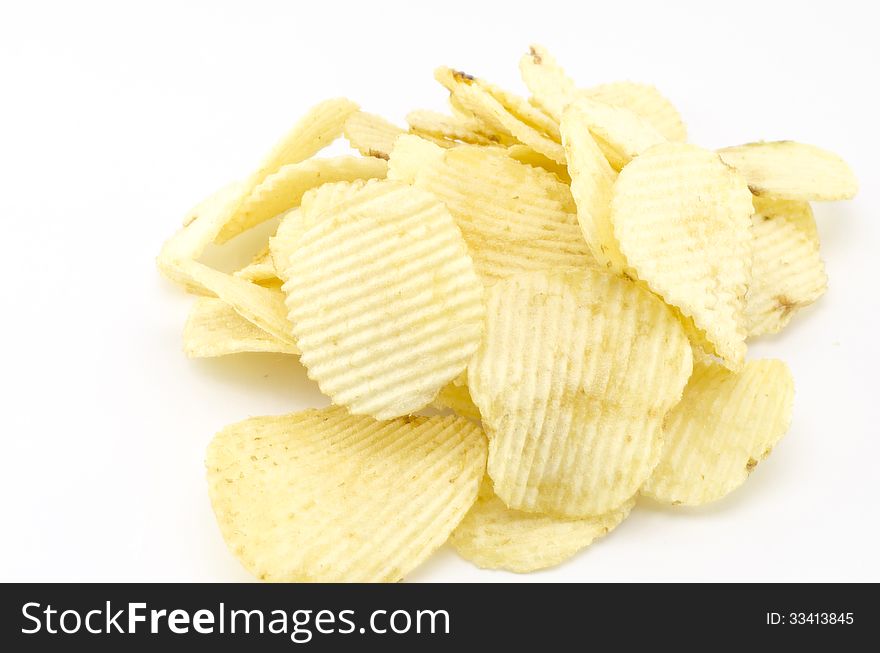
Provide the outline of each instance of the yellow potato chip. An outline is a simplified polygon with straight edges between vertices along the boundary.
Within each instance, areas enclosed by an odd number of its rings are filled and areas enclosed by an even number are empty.
[[[486,333],[468,368],[468,386],[490,441],[488,472],[494,482],[496,494],[511,508],[568,517],[599,515],[615,510],[631,498],[650,475],[659,457],[663,416],[679,399],[692,369],[691,347],[677,317],[655,296],[626,279],[598,270],[574,271],[535,272],[511,277],[487,289]]]
[[[230,183],[214,193],[188,212],[183,222],[183,227],[173,236],[165,242],[157,259],[157,266],[162,274],[188,291],[197,294],[212,294],[193,281],[186,273],[181,270],[181,266],[200,258],[209,244],[214,241],[231,209],[238,200],[242,187],[241,183]]]
[[[186,323],[183,336],[185,353],[192,358],[216,357],[245,352],[266,352],[288,354],[298,354],[296,347],[289,343],[276,338],[239,315],[233,308],[220,299],[209,297],[200,297],[194,303]]]
[[[564,146],[568,163],[568,171],[571,176],[571,192],[577,207],[577,217],[584,238],[597,262],[615,273],[623,272],[627,266],[614,233],[611,221],[610,205],[613,186],[617,176],[599,147],[594,137],[589,130],[587,120],[580,104],[576,103],[564,111],[561,126]]]
[[[614,185],[611,204],[613,230],[626,261],[652,290],[690,319],[718,356],[734,370],[742,365],[746,352],[743,312],[751,262],[751,195],[743,179],[720,160],[716,154],[692,145],[669,143],[652,147],[623,169]]]
[[[257,252],[250,263],[244,267],[234,272],[233,276],[261,285],[265,282],[270,282],[278,278],[275,269],[268,244]]]
[[[562,120],[563,111],[577,92],[575,84],[565,73],[562,67],[558,65],[554,57],[542,46],[535,44],[530,47],[530,51],[521,57],[519,66],[522,78],[528,89],[535,103],[539,106],[558,122]]]
[[[858,182],[849,166],[837,155],[815,146],[791,141],[751,143],[722,149],[718,152],[724,162],[737,170],[746,180],[751,191],[758,196],[807,201],[826,201],[850,199],[857,194]]]
[[[663,503],[699,505],[722,498],[743,483],[760,460],[764,459],[789,428],[794,394],[793,380],[786,364],[778,360],[748,361],[739,373],[734,373],[717,364],[697,364],[680,403],[668,414],[664,429],[665,442],[660,462],[641,492]]]
[[[215,436],[207,452],[209,495],[226,545],[248,571],[261,580],[307,582],[398,582],[444,543],[476,499],[486,460],[486,443],[480,428],[466,419],[451,417],[405,417],[386,422],[350,415],[342,408],[334,407],[274,417],[256,417],[227,427]]]
[[[406,118],[412,133],[419,135],[426,135],[431,137],[459,141],[466,143],[486,145],[500,142],[501,140],[496,134],[485,131],[481,122],[475,118],[466,118],[454,115],[450,116],[442,113],[426,110],[416,110],[409,113]]]
[[[523,573],[554,566],[560,564],[615,528],[629,513],[635,502],[632,498],[616,510],[603,515],[578,519],[565,519],[510,509],[494,493],[490,479],[486,477],[481,487],[477,501],[450,536],[450,543],[462,557],[482,568],[507,570]]]
[[[827,279],[817,240],[811,239],[797,223],[785,219],[756,213],[752,218],[753,253],[751,274],[744,312],[746,331],[750,337],[780,332],[797,310],[814,302],[824,293],[827,287]]]
[[[418,171],[431,162],[442,158],[444,149],[433,142],[422,137],[414,135],[405,135],[398,139],[391,153],[389,161],[388,179],[413,184]]]
[[[359,179],[384,178],[387,171],[386,161],[371,157],[342,156],[332,158],[312,159],[298,163],[285,165],[278,171],[269,176],[251,192],[238,209],[236,221],[237,228],[243,231],[272,218],[298,205],[305,192],[324,183]]]
[[[283,293],[257,285],[248,281],[220,272],[198,262],[190,261],[179,264],[179,270],[192,284],[205,289],[229,305],[241,316],[277,339],[291,346],[296,347],[292,326],[288,320]]]
[[[477,421],[481,419],[479,409],[473,402],[466,384],[461,384],[457,385],[454,380],[441,389],[433,403],[436,408],[443,409],[449,409],[458,415]]]
[[[580,230],[569,189],[552,174],[542,169],[522,164],[508,157],[503,149],[461,146],[446,152],[442,158],[424,166],[416,175],[415,186],[429,191],[444,202],[460,227],[472,255],[476,270],[487,284],[523,271],[565,267],[583,268],[594,264]]]
[[[284,290],[303,364],[325,394],[354,413],[385,419],[413,412],[432,402],[442,387],[464,370],[479,342],[483,327],[482,287],[462,235],[446,208],[430,194],[397,182],[381,181],[364,187],[306,231],[291,256]]]
[[[565,184],[570,184],[571,179],[566,166],[559,164],[545,156],[520,143],[516,143],[507,147],[507,155],[516,160],[522,163],[543,169],[553,173]]]
[[[608,104],[630,110],[644,119],[669,141],[682,142],[687,141],[687,131],[679,113],[672,103],[652,85],[624,81],[604,84],[580,91],[580,95]]]
[[[351,146],[367,157],[374,157],[387,160],[396,139],[406,131],[381,117],[376,115],[359,111],[350,115],[345,123],[344,134]]]
[[[356,104],[344,98],[338,98],[325,101],[311,108],[277,144],[241,187],[237,201],[232,204],[216,240],[219,244],[225,242],[247,229],[249,225],[248,219],[240,213],[240,209],[253,193],[269,176],[279,172],[284,166],[302,162],[311,157],[341,135],[345,121],[349,115],[358,109]]]
[[[819,249],[820,244],[818,231],[812,209],[808,202],[795,200],[790,200],[753,196],[752,200],[755,214],[759,215],[766,219],[784,220],[790,223],[800,231]]]
[[[481,79],[475,79],[476,83],[495,99],[515,118],[537,132],[549,137],[559,144],[561,137],[559,131],[558,121],[553,118],[543,111],[540,107],[536,106],[521,96],[509,92],[498,86]]]
[[[631,110],[607,104],[585,97],[580,97],[573,100],[566,109],[570,120],[572,114],[577,116],[577,127],[581,130],[585,128],[590,131],[606,158],[615,170],[620,170],[634,158],[652,146],[666,142],[665,138],[645,120]]]
[[[447,68],[440,68],[434,73],[437,80],[453,93],[458,103],[486,123],[488,127],[510,136],[560,164],[565,164],[565,156],[561,145],[532,125],[525,122],[511,112],[473,77],[459,71],[453,71]]]

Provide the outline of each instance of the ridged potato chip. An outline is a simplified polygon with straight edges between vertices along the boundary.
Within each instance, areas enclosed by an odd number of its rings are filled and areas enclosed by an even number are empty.
[[[567,108],[563,114],[561,129],[571,182],[571,192],[577,207],[577,217],[584,238],[597,262],[612,271],[619,273],[624,271],[627,265],[613,231],[610,208],[613,186],[617,176],[599,147],[588,127],[588,121],[580,104],[576,103]]]
[[[304,193],[309,190],[328,182],[349,181],[357,179],[384,178],[387,171],[386,161],[371,157],[342,156],[333,158],[313,159],[285,166],[265,179],[242,203],[237,211],[236,225],[243,231],[272,218],[298,205]]]
[[[245,568],[261,580],[308,582],[397,582],[442,545],[476,499],[486,460],[486,442],[480,428],[466,419],[451,417],[406,417],[386,422],[350,415],[342,408],[333,407],[274,417],[257,417],[227,427],[215,436],[207,452],[209,494],[224,541]]]
[[[753,196],[752,200],[755,214],[759,215],[766,219],[779,220],[784,220],[790,223],[800,231],[819,249],[820,244],[818,230],[811,206],[807,201],[790,200]]]
[[[579,519],[565,519],[510,509],[494,493],[490,479],[485,477],[476,502],[450,536],[450,543],[461,556],[482,568],[511,570],[520,574],[557,565],[570,558],[612,530],[624,520],[636,501],[631,499],[615,510],[604,515]]]
[[[279,291],[266,288],[218,271],[198,262],[191,261],[180,264],[179,269],[194,285],[204,288],[233,308],[239,315],[276,338],[295,348],[296,344],[292,327],[287,317],[284,294]]]
[[[288,354],[299,354],[297,348],[288,342],[276,338],[244,318],[225,302],[219,299],[210,297],[200,297],[194,303],[184,328],[183,338],[185,354],[191,358],[216,357],[245,352],[264,352]]]
[[[482,335],[484,314],[482,286],[462,235],[446,208],[432,195],[398,182],[380,181],[365,187],[307,230],[291,255],[284,290],[303,365],[325,394],[354,413],[387,419],[417,411],[433,401],[442,387],[464,370]]]
[[[258,251],[254,256],[251,262],[247,265],[234,272],[233,276],[261,285],[265,282],[271,282],[278,279],[268,244]]]
[[[397,138],[406,131],[381,117],[374,114],[359,111],[350,115],[344,124],[344,134],[351,146],[367,157],[374,157],[387,160]]]
[[[232,204],[215,242],[223,243],[247,229],[250,224],[247,218],[239,211],[251,195],[270,176],[280,171],[285,165],[303,162],[311,157],[341,135],[344,124],[349,115],[359,109],[356,104],[344,98],[326,100],[311,108],[275,146],[258,167],[242,185],[237,201]]]
[[[562,120],[563,111],[577,92],[574,82],[567,76],[562,68],[545,47],[533,43],[528,53],[521,57],[519,67],[522,78],[528,89],[534,102],[558,122]]]
[[[744,180],[720,160],[716,154],[692,145],[669,143],[650,148],[621,171],[612,191],[611,218],[614,233],[627,263],[650,288],[692,321],[717,356],[733,369],[741,368],[746,352],[743,312],[751,265],[751,195]]]
[[[558,163],[522,144],[518,143],[508,146],[507,153],[513,159],[525,164],[544,169],[555,174],[564,184],[570,184],[571,179],[566,166]]]
[[[466,384],[456,384],[454,380],[441,389],[433,403],[434,406],[439,409],[451,409],[456,414],[477,421],[481,419],[479,409],[473,402]]]
[[[487,284],[523,271],[565,267],[584,268],[594,264],[580,229],[569,189],[550,172],[517,162],[508,156],[504,149],[459,146],[444,153],[441,158],[423,166],[416,175],[415,186],[431,192],[446,205],[458,224],[471,252],[476,270]]]
[[[465,73],[440,67],[435,73],[435,78],[454,95],[459,104],[485,122],[488,126],[512,137],[536,151],[561,164],[565,163],[564,153],[561,145],[535,127],[515,115],[478,82],[475,78]]]
[[[790,141],[752,143],[720,149],[718,152],[724,162],[737,170],[746,180],[751,191],[756,195],[784,199],[808,201],[828,201],[850,199],[857,194],[858,182],[849,166],[837,155],[816,146]]]
[[[581,91],[583,96],[608,104],[630,110],[644,119],[669,141],[682,142],[687,140],[686,128],[676,107],[653,86],[646,84],[624,81],[603,84]]]
[[[433,161],[442,159],[444,148],[425,138],[415,135],[404,135],[397,140],[390,156],[389,162],[388,179],[399,181],[410,184],[414,182],[418,171]]]
[[[717,364],[697,364],[680,403],[668,415],[664,428],[664,447],[660,462],[641,492],[660,502],[673,504],[699,505],[720,499],[742,484],[760,461],[764,459],[789,428],[794,394],[793,380],[786,364],[778,360],[748,361],[739,373],[734,373]]]
[[[659,457],[663,416],[678,400],[692,369],[691,347],[678,319],[656,296],[625,279],[599,270],[531,272],[498,282],[487,290],[486,334],[468,367],[468,386],[490,441],[488,471],[498,495],[510,508],[567,517],[583,517],[611,512],[629,500],[650,475]]]
[[[756,212],[752,219],[752,239],[753,243],[752,268],[744,312],[745,326],[748,336],[752,337],[780,332],[790,320],[796,311],[815,302],[827,289],[827,278],[820,253],[818,239],[811,239],[799,221],[803,219],[802,214],[790,221],[782,217],[773,217]]]
[[[475,118],[467,118],[456,115],[448,115],[438,112],[426,110],[415,110],[406,115],[406,119],[412,133],[473,144],[487,145],[500,143],[501,139],[495,134],[484,130],[481,122]]]

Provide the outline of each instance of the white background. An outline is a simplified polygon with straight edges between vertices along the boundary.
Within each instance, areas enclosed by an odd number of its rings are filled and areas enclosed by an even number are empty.
[[[204,484],[203,452],[215,430],[242,418],[326,403],[294,359],[264,354],[195,362],[182,355],[180,333],[191,300],[158,275],[153,259],[189,207],[226,181],[242,176],[307,107],[322,99],[343,94],[399,123],[410,108],[443,108],[445,94],[432,78],[433,67],[449,63],[523,93],[516,62],[532,40],[547,45],[582,86],[621,79],[653,82],[680,107],[693,141],[712,147],[760,139],[790,138],[825,146],[847,158],[863,185],[855,202],[815,206],[831,284],[820,304],[802,312],[783,334],[754,344],[749,355],[783,357],[793,369],[797,391],[793,425],[787,437],[735,495],[701,510],[665,510],[643,502],[612,535],[563,566],[526,577],[478,570],[445,549],[410,577],[413,581],[544,580],[880,580],[877,471],[880,464],[877,255],[880,245],[876,61],[880,61],[875,19],[866,2],[606,3],[509,2],[322,2],[160,3],[3,3],[0,13],[0,194],[2,297],[0,373],[2,411],[0,580],[248,580],[248,576],[226,550],[214,522]]]

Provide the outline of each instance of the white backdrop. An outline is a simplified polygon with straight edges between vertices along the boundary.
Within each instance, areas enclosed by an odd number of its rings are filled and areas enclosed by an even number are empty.
[[[307,107],[319,100],[343,94],[399,123],[410,108],[443,108],[445,93],[431,78],[437,64],[458,66],[521,92],[517,59],[532,40],[546,45],[582,85],[625,79],[655,83],[681,109],[694,142],[713,147],[760,139],[793,138],[827,147],[848,159],[863,184],[856,202],[815,206],[830,280],[828,294],[780,335],[753,344],[750,356],[781,356],[794,371],[797,391],[793,429],[741,490],[720,503],[698,510],[665,510],[643,502],[614,533],[564,566],[524,577],[478,570],[445,549],[410,577],[413,581],[478,580],[880,580],[877,470],[880,459],[880,430],[877,426],[878,296],[874,267],[880,243],[877,185],[878,101],[873,62],[880,60],[874,18],[864,2],[611,3],[559,2],[324,2],[157,3],[4,3],[0,13],[0,161],[2,233],[2,414],[0,580],[247,580],[248,576],[226,550],[212,518],[204,480],[203,451],[216,429],[242,418],[326,403],[296,361],[270,354],[191,362],[182,355],[180,334],[190,300],[157,274],[153,258],[191,205],[228,180],[242,176]]]

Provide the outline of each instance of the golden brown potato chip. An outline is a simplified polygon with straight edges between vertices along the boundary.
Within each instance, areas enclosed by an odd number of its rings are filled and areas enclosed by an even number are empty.
[[[432,193],[446,205],[460,227],[473,258],[476,270],[487,284],[523,271],[565,267],[584,268],[594,264],[578,224],[574,204],[568,189],[556,176],[542,169],[522,164],[509,157],[504,149],[460,146],[446,152],[432,163],[423,165],[416,175],[415,185]]]
[[[486,443],[480,428],[468,420],[454,417],[404,417],[386,422],[350,415],[342,408],[333,407],[274,417],[257,417],[227,427],[215,436],[207,452],[209,494],[224,541],[246,569],[261,580],[291,582],[398,582],[444,543],[475,500],[485,467]]]
[[[627,263],[650,288],[692,321],[713,352],[734,370],[742,365],[746,352],[743,312],[751,262],[751,196],[744,180],[713,153],[692,145],[669,143],[652,147],[623,169],[614,185],[611,204],[613,230]]]
[[[479,342],[483,327],[482,287],[461,233],[447,210],[433,195],[397,182],[380,181],[366,186],[306,230],[290,257],[284,289],[302,361],[323,392],[355,414],[368,414],[382,420],[413,412],[432,402],[442,387],[462,371]]]
[[[494,493],[490,479],[485,477],[477,501],[450,537],[450,543],[462,557],[482,568],[507,570],[523,573],[554,566],[567,560],[616,527],[629,513],[635,502],[632,498],[617,509],[604,515],[579,519],[565,519],[510,509]]]
[[[381,117],[376,115],[359,111],[350,115],[345,123],[344,134],[351,146],[367,157],[374,157],[387,160],[394,145],[395,140],[406,131]]]
[[[724,162],[737,170],[746,180],[750,189],[755,195],[805,201],[852,199],[858,190],[858,183],[851,169],[839,156],[818,147],[792,141],[752,143],[720,149],[719,154]]]
[[[720,499],[742,484],[758,463],[765,458],[789,428],[794,394],[793,380],[786,364],[778,360],[748,361],[739,373],[734,373],[717,364],[697,364],[680,403],[668,415],[664,428],[665,442],[660,462],[641,492],[663,503],[697,505]]]
[[[613,511],[630,499],[649,476],[659,458],[662,420],[667,411],[678,401],[692,369],[691,347],[678,319],[656,296],[625,279],[596,269],[573,272],[531,272],[500,281],[487,290],[486,334],[468,368],[468,386],[490,441],[488,472],[494,482],[496,494],[511,508],[566,517],[600,515]]]
[[[288,354],[299,354],[298,350],[290,343],[276,338],[244,318],[225,302],[219,299],[210,297],[200,297],[194,302],[184,329],[184,350],[188,357],[195,358],[216,357],[245,352],[266,352]]]

